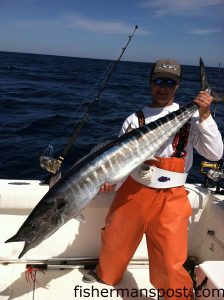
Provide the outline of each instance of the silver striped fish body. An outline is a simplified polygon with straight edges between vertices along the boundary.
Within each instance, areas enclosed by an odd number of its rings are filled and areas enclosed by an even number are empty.
[[[43,240],[47,238],[71,218],[79,216],[82,211],[92,200],[99,190],[101,185],[106,182],[113,183],[118,182],[124,178],[137,167],[146,160],[154,156],[158,149],[176,133],[192,116],[198,108],[196,104],[192,103],[153,122],[129,132],[116,139],[98,150],[88,155],[75,165],[50,189],[33,210],[16,234],[16,235],[5,242],[25,241],[25,246],[19,257],[23,255],[30,249],[36,246]]]
[[[67,187],[67,191],[64,192],[70,200],[71,206],[69,207],[68,214],[73,217],[80,214],[80,211],[89,204],[99,190],[101,185],[105,183],[105,182],[116,183],[126,177],[132,171],[142,163],[151,157],[153,157],[160,147],[178,131],[189,119],[193,115],[197,109],[196,104],[192,104],[187,107],[181,109],[145,126],[136,129],[122,136],[95,152],[86,157],[86,158],[69,170],[62,179]],[[71,199],[77,199],[74,201]]]

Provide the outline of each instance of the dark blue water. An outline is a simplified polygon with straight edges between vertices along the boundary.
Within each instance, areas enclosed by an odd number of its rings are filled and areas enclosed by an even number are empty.
[[[112,61],[42,55],[0,52],[0,174],[0,178],[9,179],[45,179],[49,174],[39,167],[39,157],[50,144],[54,146],[54,156],[57,156],[66,144],[73,127],[86,110],[88,103],[92,101],[97,93],[97,89],[104,78],[105,72]],[[100,143],[117,135],[124,120],[128,115],[149,103],[150,93],[148,86],[148,78],[151,67],[151,63],[125,62],[120,62],[102,94],[100,102],[95,106],[88,121],[83,128],[71,151],[66,159],[62,169],[64,171],[79,158],[87,153],[93,145]],[[178,91],[176,98],[181,104],[189,103],[200,88],[199,77],[199,68],[195,66],[183,66],[183,79],[182,84]],[[210,83],[223,95],[223,87],[224,69],[212,68],[206,68]],[[199,171],[201,157],[196,154],[194,164],[188,181],[202,180]],[[216,120],[223,134],[224,132],[224,105],[218,105],[216,115]]]

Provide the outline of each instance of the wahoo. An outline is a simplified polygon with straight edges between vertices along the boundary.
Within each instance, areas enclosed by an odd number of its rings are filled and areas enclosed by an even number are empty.
[[[116,183],[120,181],[130,174],[134,169],[148,159],[153,158],[159,148],[167,141],[191,118],[198,108],[194,102],[142,127],[135,129],[110,142],[99,149],[92,152],[74,165],[45,195],[36,206],[15,235],[5,242],[15,242],[24,241],[25,245],[18,258],[20,258],[29,250],[51,235],[72,218],[83,219],[81,214],[83,210],[92,200],[98,192],[100,188],[105,182]]]

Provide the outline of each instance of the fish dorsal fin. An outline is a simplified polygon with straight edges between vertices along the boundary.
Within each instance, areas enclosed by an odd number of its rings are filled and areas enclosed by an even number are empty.
[[[92,148],[89,154],[89,155],[92,154],[92,153],[97,151],[107,145],[111,143],[116,137],[114,139],[108,140],[102,143],[98,144],[93,147]]]
[[[108,140],[102,143],[96,145],[92,147],[92,148],[89,153],[81,158],[75,162],[74,166],[78,164],[85,159],[95,152],[96,152],[105,146],[109,144],[114,140],[112,139],[110,140]]]

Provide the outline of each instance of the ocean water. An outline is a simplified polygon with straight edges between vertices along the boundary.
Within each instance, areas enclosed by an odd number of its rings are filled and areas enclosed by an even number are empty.
[[[84,114],[88,105],[96,96],[99,86],[105,77],[106,71],[111,64],[110,60],[102,60],[44,55],[24,54],[20,53],[0,52],[0,175],[0,179],[38,179],[43,180],[48,177],[48,173],[40,168],[39,158],[50,145],[54,148],[53,156],[57,157],[61,152],[66,144],[74,126]],[[148,85],[148,79],[152,64],[146,63],[121,61],[115,69],[98,102],[94,107],[88,120],[81,131],[62,167],[64,173],[76,160],[88,153],[92,146],[111,139],[117,135],[125,118],[133,112],[147,105],[150,100],[150,93]],[[199,73],[199,66],[183,66],[183,79],[175,100],[183,105],[192,101],[195,94],[200,90]],[[223,96],[224,88],[224,68],[206,68],[210,84]],[[189,182],[203,181],[203,177],[199,172],[200,162],[204,159],[195,152],[194,164],[188,178]],[[224,104],[217,105],[215,119],[223,135],[224,133]]]

